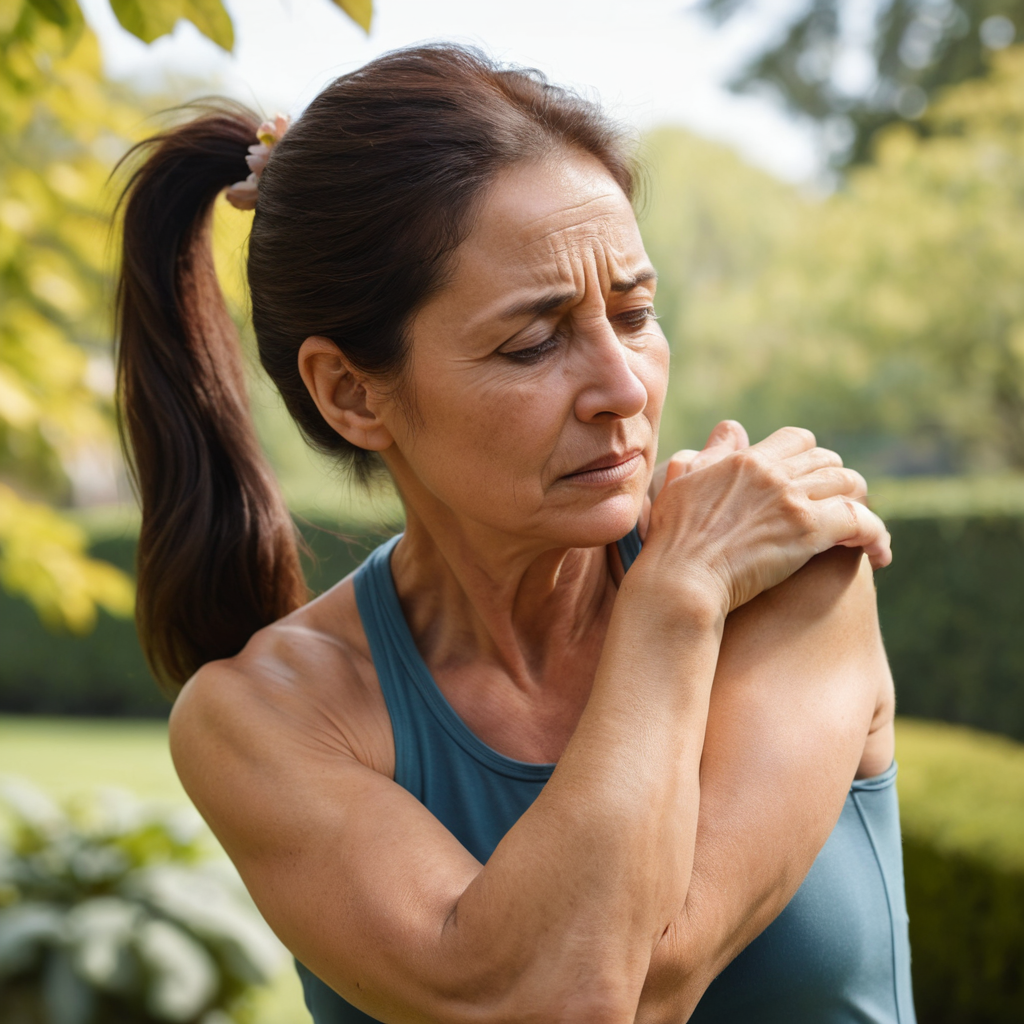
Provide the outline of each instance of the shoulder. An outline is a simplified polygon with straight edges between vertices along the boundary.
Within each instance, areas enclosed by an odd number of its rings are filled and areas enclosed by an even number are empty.
[[[860,550],[835,547],[813,558],[799,571],[780,584],[763,593],[730,615],[726,627],[726,637],[733,643],[741,639],[746,642],[771,638],[777,641],[802,642],[811,645],[827,639],[840,642],[840,646],[853,652],[864,652],[881,646],[873,573],[867,559]]]
[[[281,772],[318,758],[351,759],[385,775],[393,775],[393,748],[387,711],[356,609],[350,578],[308,605],[256,633],[237,656],[205,664],[183,687],[171,712],[169,734],[172,757],[186,791],[203,812],[230,795],[231,784],[223,780]]]
[[[745,683],[760,686],[805,686],[809,699],[842,693],[849,717],[870,727],[880,715],[892,718],[892,682],[879,628],[873,574],[866,557],[857,549],[834,548],[814,558],[800,571],[731,614],[727,620],[716,679],[743,689]]]

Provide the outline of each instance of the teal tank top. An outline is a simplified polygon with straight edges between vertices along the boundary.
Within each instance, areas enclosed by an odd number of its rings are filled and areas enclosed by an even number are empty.
[[[837,824],[797,893],[778,918],[712,982],[689,1020],[697,1024],[915,1024],[910,975],[910,955],[894,765],[879,777],[854,781]],[[355,576],[355,597],[393,727],[395,751],[395,781],[419,799],[481,863],[485,863],[500,840],[537,797],[555,765],[520,762],[496,752],[471,732],[442,695],[416,647],[399,602],[390,570],[390,557],[398,537],[375,549]],[[350,1005],[301,964],[297,965],[314,1024],[372,1024],[374,1019]],[[641,548],[635,531],[618,543],[627,570]]]

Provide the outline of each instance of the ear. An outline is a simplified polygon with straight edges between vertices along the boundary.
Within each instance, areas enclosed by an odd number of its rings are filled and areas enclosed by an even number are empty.
[[[319,336],[312,336],[305,339],[298,353],[298,363],[300,374],[321,415],[336,432],[357,447],[373,451],[383,451],[393,443],[393,437],[379,416],[379,400],[369,379],[354,368],[331,339]]]

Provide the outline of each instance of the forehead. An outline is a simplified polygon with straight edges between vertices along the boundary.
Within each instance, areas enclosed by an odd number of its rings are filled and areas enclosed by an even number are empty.
[[[632,207],[621,189],[601,163],[587,154],[553,153],[543,160],[514,166],[496,181],[481,203],[472,230],[459,249],[448,291],[474,295],[478,302],[506,305],[521,293],[525,299],[537,289],[557,285],[607,288],[612,278],[627,277],[647,261]],[[595,272],[600,280],[591,280]]]

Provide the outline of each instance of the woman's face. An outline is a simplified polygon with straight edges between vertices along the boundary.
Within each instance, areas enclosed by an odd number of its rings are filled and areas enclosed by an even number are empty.
[[[539,162],[515,166],[498,180],[484,199],[472,230],[457,252],[449,282],[416,316],[411,328],[411,356],[406,386],[411,414],[395,404],[385,414],[395,444],[383,453],[410,508],[423,514],[429,509],[530,541],[578,547],[610,543],[636,523],[656,456],[656,438],[667,382],[669,356],[667,342],[652,315],[656,281],[627,198],[602,165],[591,156],[562,152]]]

